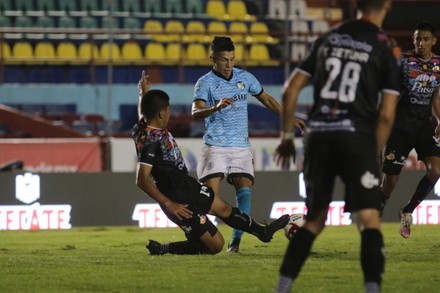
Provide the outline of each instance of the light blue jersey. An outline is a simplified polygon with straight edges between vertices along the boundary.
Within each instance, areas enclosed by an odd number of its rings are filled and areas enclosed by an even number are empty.
[[[248,118],[248,105],[247,101],[248,93],[254,96],[258,96],[263,92],[263,88],[259,82],[251,73],[237,68],[233,68],[231,79],[228,80],[211,71],[200,78],[195,85],[194,95],[193,100],[202,100],[206,102],[206,107],[211,107],[216,105],[222,98],[234,98],[234,103],[225,108],[218,111],[205,118],[205,123],[206,131],[203,138],[205,143],[212,146],[231,147],[249,147]]]

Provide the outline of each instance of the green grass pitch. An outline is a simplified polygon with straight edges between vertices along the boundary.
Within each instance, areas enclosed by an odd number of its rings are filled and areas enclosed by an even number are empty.
[[[282,231],[277,233],[271,243],[263,243],[251,235],[245,235],[242,242],[240,255],[230,255],[225,250],[217,255],[178,256],[174,255],[150,256],[144,246],[149,238],[162,242],[184,240],[183,233],[178,228],[162,229],[142,229],[135,227],[89,227],[53,231],[0,231],[0,292],[122,292],[179,292],[239,292],[272,292],[278,276],[278,270],[288,242]],[[397,233],[399,223],[385,223],[383,227],[386,245],[387,260],[382,292],[439,292],[440,276],[440,226],[428,225],[413,226],[411,238],[405,240]],[[292,290],[297,292],[363,292],[362,278],[359,260],[359,235],[355,225],[343,227],[327,227],[315,243],[312,252]],[[220,224],[219,228],[227,241],[232,233],[229,227]]]

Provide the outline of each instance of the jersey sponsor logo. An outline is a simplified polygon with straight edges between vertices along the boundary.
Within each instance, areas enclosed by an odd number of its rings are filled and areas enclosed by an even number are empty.
[[[371,189],[376,186],[379,186],[379,179],[374,176],[374,174],[373,174],[368,171],[367,170],[361,178],[361,183],[365,188],[370,189]]]
[[[329,41],[331,45],[339,47],[344,47],[354,49],[354,50],[368,52],[368,53],[372,51],[372,46],[366,42],[362,42],[354,40],[352,38],[350,35],[344,34],[341,35],[336,33],[332,33],[328,38]]]

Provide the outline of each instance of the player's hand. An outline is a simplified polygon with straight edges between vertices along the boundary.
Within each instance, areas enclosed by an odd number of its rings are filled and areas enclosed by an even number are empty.
[[[227,107],[228,106],[234,103],[234,100],[231,98],[224,98],[220,100],[215,106],[214,110],[217,111]]]
[[[184,219],[188,219],[192,218],[192,211],[187,208],[188,206],[188,204],[182,204],[174,202],[170,202],[170,203],[166,205],[166,209],[180,220]]]
[[[274,159],[277,165],[280,166],[284,170],[288,170],[290,167],[291,159],[294,164],[296,156],[296,151],[293,139],[283,139],[276,149],[274,155]]]
[[[142,96],[147,92],[150,90],[150,84],[149,75],[146,75],[145,71],[143,69],[141,76],[140,81],[139,79],[138,87],[140,96]]]
[[[301,130],[301,134],[303,135],[305,131],[306,126],[303,120],[296,118],[295,119],[295,127],[299,128]]]

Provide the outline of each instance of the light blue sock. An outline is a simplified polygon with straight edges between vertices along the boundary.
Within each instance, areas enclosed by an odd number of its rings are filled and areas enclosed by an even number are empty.
[[[237,208],[248,215],[250,215],[251,205],[251,189],[248,187],[242,187],[237,190],[236,196],[237,204]],[[240,230],[233,229],[232,237],[230,243],[231,244],[239,244],[243,232],[244,231]]]

